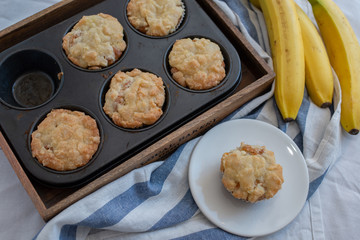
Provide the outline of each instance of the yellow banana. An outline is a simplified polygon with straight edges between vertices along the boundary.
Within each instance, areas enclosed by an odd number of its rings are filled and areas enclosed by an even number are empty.
[[[305,85],[308,91],[310,97],[317,106],[322,107],[326,107],[330,106],[332,102],[333,92],[333,78],[332,71],[329,59],[322,39],[318,31],[315,26],[302,9],[297,5],[296,6],[297,12],[301,28],[303,42],[304,46],[305,62]]]
[[[330,61],[339,79],[342,92],[341,117],[341,124],[346,131],[353,135],[358,134],[360,126],[360,46],[355,34],[350,24],[341,10],[332,0],[308,0],[311,4],[314,15],[318,25],[326,47]]]
[[[295,2],[292,0],[259,0],[260,5],[267,27],[270,43],[274,68],[274,72],[276,73],[275,88],[275,99],[282,116],[285,121],[290,121],[295,119],[296,117],[302,102],[305,85],[305,70],[304,51],[300,25],[298,19],[296,11]]]
[[[261,8],[260,3],[259,1],[261,0],[250,0],[251,3],[256,7],[260,9]]]

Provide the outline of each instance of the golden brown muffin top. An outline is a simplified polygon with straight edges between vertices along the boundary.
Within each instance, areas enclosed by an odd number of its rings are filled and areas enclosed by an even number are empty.
[[[133,69],[132,71],[126,72],[119,71],[111,80],[110,87],[105,97],[105,103],[103,108],[106,114],[113,120],[116,125],[126,128],[138,128],[146,125],[150,125],[156,122],[160,118],[163,113],[162,109],[165,99],[165,94],[164,85],[162,79],[154,74],[147,72],[143,72],[138,69]]]
[[[38,126],[31,136],[32,137],[31,144],[32,154],[43,166],[60,171],[73,170],[86,164],[97,150],[100,142],[100,137],[98,128],[95,120],[82,112],[63,109],[53,109]]]
[[[127,6],[127,14],[129,21],[135,28],[144,33],[151,36],[165,36],[175,31],[180,23],[183,17],[184,13],[184,9],[183,4],[181,0],[130,0]]]
[[[101,14],[87,16],[83,16],[79,22],[75,25],[71,31],[64,36],[62,45],[68,58],[76,65],[83,68],[98,69],[111,65],[121,56],[126,47],[126,43],[123,38],[124,37],[123,28],[117,19],[107,14],[99,13]]]
[[[284,182],[281,165],[277,164],[273,152],[268,150],[263,146],[254,146],[241,143],[241,146],[236,149],[226,153],[224,153],[221,159],[221,164],[220,169],[223,174],[222,181],[226,189],[236,198],[251,202],[256,202],[260,200],[272,198],[281,188],[283,182]]]
[[[185,38],[176,41],[169,55],[169,62],[171,69],[172,76],[176,82],[185,87],[196,90],[205,90],[217,86],[225,77],[225,67],[223,55],[218,45],[208,39],[202,38],[193,38],[195,39]]]

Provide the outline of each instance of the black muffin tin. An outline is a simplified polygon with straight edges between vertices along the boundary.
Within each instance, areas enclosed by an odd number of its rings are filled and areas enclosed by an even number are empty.
[[[127,20],[126,13],[127,0],[107,0],[79,13],[64,21],[35,35],[28,39],[0,53],[0,115],[1,131],[24,169],[31,178],[45,185],[53,187],[73,187],[87,183],[115,166],[122,163],[148,146],[230,95],[237,87],[241,78],[241,68],[240,59],[235,49],[221,31],[199,5],[195,0],[183,0],[186,12],[183,20],[177,31],[165,37],[151,37],[136,31]],[[82,111],[94,118],[100,130],[101,140],[98,150],[87,165],[71,171],[56,171],[42,166],[31,154],[30,142],[32,133],[51,110],[58,108]],[[109,86],[111,78],[116,72],[130,70],[135,68],[153,73],[162,78],[165,84],[166,98],[163,109],[164,114],[155,124],[137,129],[127,129],[116,126],[102,109],[104,102],[104,96]],[[82,16],[102,13],[109,14],[118,19],[124,29],[125,39],[128,46],[119,60],[109,67],[99,70],[86,70],[73,65],[66,57],[62,48],[62,38]],[[217,86],[211,89],[200,91],[190,90],[179,85],[172,79],[167,59],[170,50],[176,40],[189,37],[208,38],[219,45],[224,57],[226,68],[226,78]],[[36,84],[28,85],[33,79],[41,79]],[[35,100],[26,98],[21,95],[34,96]],[[35,92],[46,87],[47,91]]]

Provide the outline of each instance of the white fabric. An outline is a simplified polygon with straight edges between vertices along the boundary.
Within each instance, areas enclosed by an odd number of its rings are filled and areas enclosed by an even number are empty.
[[[358,183],[360,179],[358,174],[360,167],[357,157],[360,152],[360,137],[347,135],[338,125],[338,103],[335,103],[335,112],[330,123],[322,126],[316,125],[325,122],[313,120],[327,115],[326,110],[312,109],[315,105],[309,104],[310,109],[306,121],[305,132],[316,132],[308,139],[303,139],[304,153],[309,169],[311,180],[315,180],[330,166],[324,179],[319,188],[305,205],[303,210],[295,220],[283,229],[276,233],[259,239],[356,239],[360,232],[358,225],[360,218],[360,189]],[[0,239],[32,239],[44,224],[6,159],[0,151]],[[160,219],[158,214],[148,211],[144,212],[135,208],[118,223],[107,228],[111,231],[101,231],[80,226],[76,231],[77,239],[132,239],[160,239],[175,238],[215,227],[198,211],[188,220],[171,227],[149,232],[145,234],[141,233],[153,226]],[[83,200],[73,205],[51,221],[44,229],[43,234],[39,239],[47,239],[51,236],[57,236],[56,231],[61,230],[55,226],[76,223],[84,219],[84,215],[91,212],[117,195],[125,192],[135,183],[146,181],[151,173],[164,163],[159,162],[150,165],[146,168],[136,170],[121,179],[121,184],[114,188],[115,182],[110,184]],[[167,191],[167,187],[172,185],[174,180],[180,179],[177,176],[186,174],[187,157],[197,140],[197,138],[184,146],[173,169],[180,171],[172,171],[164,182],[163,188],[160,193],[149,198],[140,204],[145,209],[149,209],[153,206],[167,206],[161,210],[165,213],[175,206],[186,194],[186,182],[176,184],[180,187],[177,192]],[[57,1],[37,1],[33,0],[21,1],[1,0],[0,5],[0,28],[3,28]],[[357,15],[360,9],[360,1],[344,1],[336,0],[336,2],[346,14],[360,40],[360,22]],[[276,117],[272,112],[273,104],[270,98],[256,118],[273,124],[278,125]],[[251,102],[231,117],[236,118],[248,115],[255,108],[271,96],[271,92]],[[286,129],[286,133],[293,138],[297,136],[300,128],[291,123]],[[246,29],[235,15],[233,21],[242,28]],[[297,1],[304,9],[309,8],[305,1]],[[265,40],[261,44],[268,51]],[[22,12],[18,7],[23,8],[29,10]],[[165,198],[162,194],[173,193]],[[250,41],[253,45],[257,45],[254,41]],[[267,59],[270,65],[271,59]],[[341,94],[338,88],[337,93]],[[130,234],[125,232],[135,232]]]

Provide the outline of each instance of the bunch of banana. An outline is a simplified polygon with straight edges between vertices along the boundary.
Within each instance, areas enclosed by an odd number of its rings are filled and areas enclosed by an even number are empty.
[[[314,25],[308,17],[297,4],[287,0],[283,1],[251,0],[252,4],[262,9],[268,30],[271,43],[277,39],[273,39],[276,32],[285,31],[289,34],[293,34],[281,25],[281,21],[288,21],[286,18],[282,19],[280,17],[285,15],[272,14],[268,12],[270,10],[269,5],[274,3],[281,4],[295,5],[295,10],[292,6],[286,9],[287,13],[293,16],[297,16],[300,25],[301,33],[301,37],[299,37],[299,28],[294,28],[298,32],[292,37],[287,38],[280,42],[289,41],[293,41],[299,46],[294,48],[301,49],[300,45],[301,38],[304,46],[303,52],[305,61],[305,80],[303,79],[303,75],[297,74],[298,78],[289,77],[288,80],[283,80],[278,74],[285,70],[279,70],[274,64],[274,70],[278,76],[276,81],[278,82],[275,92],[275,97],[280,110],[285,120],[290,120],[295,118],[302,101],[302,93],[303,87],[299,87],[304,81],[310,97],[317,106],[322,107],[326,107],[331,106],[333,94],[333,79],[331,67],[324,44],[319,33]],[[277,54],[284,54],[282,58],[283,61],[290,57],[298,57],[301,53],[297,51],[298,56],[288,51]],[[294,67],[302,71],[302,65],[292,66],[287,66],[285,62],[278,67],[286,68],[287,74],[293,71],[288,67]],[[298,84],[297,88],[293,83],[293,88],[287,88],[287,81],[297,81]],[[277,48],[274,43],[271,47],[273,57],[276,58],[277,53],[273,50]],[[292,117],[287,113],[293,112]],[[277,27],[280,28],[275,31],[273,30]],[[286,95],[282,92],[286,89]],[[295,35],[298,38],[294,40]],[[276,9],[281,11],[281,8]],[[299,60],[303,61],[300,57]],[[296,21],[294,18],[292,21]],[[284,33],[282,36],[286,36]]]
[[[323,41],[316,27],[301,8],[297,4],[296,7],[297,13],[301,29],[303,42],[304,46],[305,60],[305,85],[308,91],[309,96],[316,105],[320,107],[329,107],[332,102],[334,85],[333,84],[333,78],[331,66]]]
[[[290,121],[295,119],[301,105],[303,97],[305,85],[305,70],[304,49],[300,26],[296,12],[295,2],[292,0],[254,0],[253,4],[260,7],[263,13],[268,31],[269,38],[273,61],[274,71],[276,73],[275,88],[275,100],[285,122],[286,121]]]
[[[341,118],[341,124],[346,131],[353,135],[358,134],[360,126],[360,46],[355,34],[351,26],[341,10],[339,8],[332,0],[309,0],[312,6],[313,12],[322,36],[332,65],[339,79],[342,91]]]

